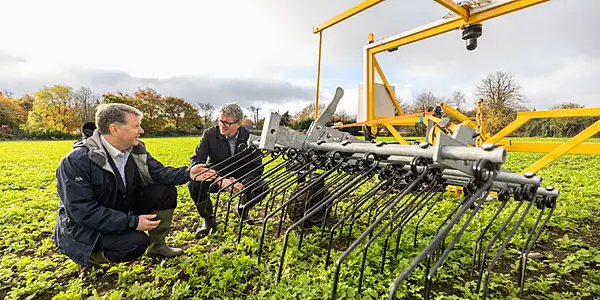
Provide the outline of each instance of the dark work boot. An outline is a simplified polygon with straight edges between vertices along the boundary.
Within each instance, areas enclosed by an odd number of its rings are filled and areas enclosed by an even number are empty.
[[[251,210],[254,205],[255,204],[249,205],[246,204],[247,200],[248,199],[246,194],[242,194],[240,198],[240,203],[238,206],[237,213],[241,220],[249,225],[255,225],[256,223],[253,218],[249,215],[249,211]]]
[[[203,223],[200,228],[196,232],[196,238],[201,238],[207,235],[212,232],[216,231],[216,221],[214,216],[214,212],[212,206],[212,202],[209,198],[201,202],[195,202],[195,204],[200,216],[204,219]]]

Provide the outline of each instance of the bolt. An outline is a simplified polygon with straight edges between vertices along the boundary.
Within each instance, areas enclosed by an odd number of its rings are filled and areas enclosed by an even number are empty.
[[[523,175],[527,178],[533,178],[535,175],[535,173],[531,172],[527,172]]]
[[[425,149],[429,147],[431,145],[427,142],[423,142],[419,144],[419,147],[423,149]]]
[[[490,143],[484,143],[482,146],[483,150],[486,151],[490,151],[496,148],[496,146],[494,144]]]

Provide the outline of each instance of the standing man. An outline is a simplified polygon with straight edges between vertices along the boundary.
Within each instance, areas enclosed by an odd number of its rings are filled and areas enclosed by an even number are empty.
[[[201,180],[216,173],[199,164],[191,168],[184,167],[176,168],[164,166],[147,152],[145,145],[137,138],[145,132],[141,127],[142,112],[125,104],[114,103],[101,105],[96,109],[95,123],[86,123],[83,127],[83,139],[75,143],[72,150],[61,161],[56,171],[58,195],[60,199],[58,215],[53,238],[60,251],[80,265],[80,276],[89,266],[111,262],[126,262],[140,257],[145,251],[148,256],[173,257],[183,253],[182,249],[168,247],[165,242],[165,238],[170,228],[177,197],[176,185],[185,184],[199,174],[196,180]]]
[[[200,215],[204,220],[202,225],[196,232],[196,237],[201,237],[209,233],[216,225],[212,203],[208,193],[213,193],[224,187],[232,187],[235,193],[244,190],[244,195],[248,201],[260,195],[252,204],[244,209],[243,205],[239,206],[238,213],[243,221],[252,224],[253,220],[247,213],[252,207],[266,196],[266,192],[269,188],[266,182],[260,178],[263,173],[262,161],[257,158],[261,156],[257,150],[251,155],[241,155],[237,158],[231,159],[229,164],[215,166],[221,162],[240,152],[238,145],[247,143],[250,134],[247,129],[240,125],[243,118],[243,112],[239,105],[233,103],[223,104],[219,111],[218,125],[205,130],[195,153],[191,158],[191,167],[200,164],[206,164],[209,157],[211,166],[219,174],[211,188],[211,182],[201,182],[197,181],[188,183],[188,189]],[[246,211],[242,217],[241,211]],[[223,178],[219,176],[228,176],[228,178]],[[234,170],[233,174],[227,175]]]

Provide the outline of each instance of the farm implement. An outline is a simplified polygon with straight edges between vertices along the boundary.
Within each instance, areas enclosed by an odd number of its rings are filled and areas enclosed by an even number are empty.
[[[565,143],[531,143],[507,140],[507,136],[531,119],[542,118],[600,116],[600,108],[586,108],[524,112],[519,112],[515,121],[493,135],[483,125],[483,100],[478,101],[476,118],[470,118],[445,103],[430,111],[405,115],[375,56],[380,53],[397,51],[399,47],[455,30],[461,30],[468,51],[475,50],[485,21],[545,2],[541,0],[464,1],[458,4],[448,0],[434,0],[452,12],[439,20],[418,28],[378,41],[371,34],[364,48],[364,84],[359,87],[358,123],[326,127],[345,91],[338,87],[333,99],[322,113],[318,111],[318,101],[323,31],[383,1],[366,0],[313,29],[319,36],[319,49],[314,122],[305,134],[280,125],[282,116],[274,112],[266,119],[260,136],[253,136],[238,154],[221,163],[225,165],[258,152],[265,172],[262,178],[271,188],[248,200],[243,191],[233,192],[233,183],[219,190],[214,215],[225,209],[224,218],[218,218],[225,231],[232,227],[240,243],[246,222],[230,223],[229,212],[234,204],[241,216],[261,198],[259,245],[255,256],[259,263],[264,263],[267,239],[283,236],[278,264],[277,283],[286,276],[285,270],[296,266],[289,262],[291,246],[301,250],[308,243],[317,243],[324,268],[331,271],[331,298],[339,297],[341,285],[354,285],[362,296],[370,276],[389,281],[389,299],[406,295],[407,284],[423,286],[417,290],[427,300],[448,278],[441,278],[444,266],[462,269],[476,285],[464,287],[486,299],[491,294],[491,278],[507,252],[519,254],[517,285],[523,294],[529,255],[555,211],[559,191],[551,186],[544,186],[536,172],[564,154],[600,154],[600,144],[583,143],[600,131],[600,120],[594,123]],[[548,153],[518,174],[503,168],[509,151]],[[394,127],[420,124],[427,125],[425,140],[410,145]],[[377,142],[370,137],[385,127],[395,138],[394,142]],[[337,129],[362,126],[365,141]],[[452,122],[441,114],[445,113],[458,121]],[[375,73],[383,83],[375,84]],[[504,265],[502,273],[510,273]]]
[[[535,218],[535,224],[526,233],[526,240],[521,250],[519,284],[523,289],[528,255],[553,213],[560,192],[551,186],[543,187],[541,178],[532,173],[516,174],[501,168],[507,157],[506,149],[485,143],[480,147],[471,147],[477,134],[470,126],[458,125],[452,136],[438,131],[435,146],[425,142],[415,145],[380,142],[374,143],[358,139],[351,135],[326,126],[343,94],[343,90],[338,87],[334,98],[305,134],[280,126],[281,116],[273,112],[265,122],[261,136],[252,136],[240,152],[230,158],[230,162],[260,152],[265,172],[262,177],[271,189],[252,199],[244,199],[244,190],[234,193],[231,185],[223,187],[216,196],[215,216],[222,207],[228,212],[234,204],[243,213],[264,195],[259,247],[256,251],[258,263],[262,258],[269,224],[277,224],[275,231],[284,236],[277,281],[280,281],[285,267],[286,252],[292,245],[290,235],[294,230],[299,232],[298,249],[302,248],[304,236],[310,230],[321,239],[323,261],[326,268],[334,268],[332,298],[336,298],[342,270],[350,267],[346,262],[353,254],[361,257],[356,284],[360,294],[367,267],[383,274],[386,267],[400,274],[390,285],[389,294],[392,299],[398,289],[417,270],[424,270],[426,274],[423,284],[425,300],[430,297],[436,276],[464,232],[476,230],[478,235],[472,246],[470,265],[471,275],[477,277],[477,286],[474,292],[482,292],[484,299],[488,294],[490,276],[517,231],[521,231],[527,217]],[[462,186],[464,193],[462,197],[449,199],[444,196],[448,185]],[[244,232],[244,221],[235,228],[239,242]],[[405,258],[410,256],[410,263],[400,269],[398,260],[400,256]],[[406,244],[418,252],[414,256],[401,249]],[[452,205],[448,210],[440,210],[441,204],[451,201]],[[228,231],[229,214],[225,213],[223,227]],[[373,262],[370,252],[377,253],[379,262]],[[492,217],[481,221],[483,215]],[[287,228],[282,230],[285,219]]]

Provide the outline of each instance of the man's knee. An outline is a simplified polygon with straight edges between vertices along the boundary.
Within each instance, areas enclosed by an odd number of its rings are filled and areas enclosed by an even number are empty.
[[[104,254],[107,259],[114,262],[124,262],[134,260],[142,256],[148,247],[151,239],[143,232],[137,231],[133,231],[125,234],[117,239],[114,238],[109,242],[110,246],[105,249]]]

